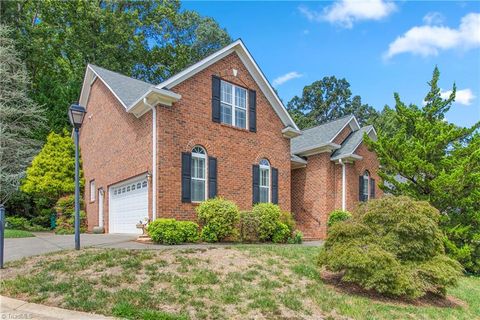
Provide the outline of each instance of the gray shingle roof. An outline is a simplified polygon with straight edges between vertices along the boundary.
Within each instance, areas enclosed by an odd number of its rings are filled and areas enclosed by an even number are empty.
[[[302,131],[302,135],[296,137],[291,140],[291,153],[294,154],[305,150],[311,147],[316,147],[320,145],[328,143],[335,137],[337,133],[351,121],[353,115],[349,115],[338,119],[318,126],[307,129]]]
[[[103,79],[115,94],[122,102],[125,106],[129,106],[136,101],[148,91],[153,85],[149,83],[126,76],[103,68],[91,64],[89,65],[92,69],[99,77]]]
[[[292,154],[291,157],[291,161],[297,162],[298,163],[307,164],[307,161],[304,159],[296,155]]]
[[[345,140],[342,144],[341,148],[336,150],[334,150],[336,151],[332,154],[331,159],[336,159],[349,155],[354,154],[355,151],[357,147],[362,141],[364,133],[367,133],[374,127],[370,125],[368,126],[363,127],[356,131],[351,133]]]

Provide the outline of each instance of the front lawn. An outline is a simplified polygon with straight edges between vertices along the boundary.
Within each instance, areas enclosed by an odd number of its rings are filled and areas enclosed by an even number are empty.
[[[382,299],[366,294],[351,294],[347,287],[339,288],[324,283],[319,274],[315,261],[318,248],[295,245],[278,246],[272,245],[241,245],[241,246],[199,249],[133,250],[109,249],[90,249],[79,251],[68,251],[30,258],[10,263],[2,273],[1,294],[43,304],[133,319],[315,319],[323,318],[334,319],[352,318],[357,319],[474,319],[480,314],[480,278],[462,278],[458,288],[450,290],[448,299],[429,298],[412,303],[390,299]]]
[[[30,237],[34,237],[34,236],[31,232],[27,231],[21,230],[5,229],[5,238],[21,238]]]

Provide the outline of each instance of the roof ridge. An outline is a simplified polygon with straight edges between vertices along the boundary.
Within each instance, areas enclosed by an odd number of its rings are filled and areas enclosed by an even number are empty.
[[[317,125],[316,126],[304,129],[301,131],[305,131],[317,128],[334,122],[342,120],[346,118],[354,116],[353,114],[349,114],[333,120]]]
[[[104,71],[105,71],[116,74],[116,75],[131,79],[132,80],[140,82],[147,84],[151,86],[155,86],[155,85],[149,82],[144,81],[139,79],[134,78],[118,72],[110,70],[100,66],[93,64],[89,63],[88,66],[101,69]]]

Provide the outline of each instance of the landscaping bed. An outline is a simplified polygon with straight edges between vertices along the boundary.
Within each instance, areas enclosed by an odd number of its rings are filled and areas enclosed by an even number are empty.
[[[480,278],[462,278],[458,288],[450,290],[446,299],[431,297],[412,302],[401,300],[380,298],[361,291],[353,291],[329,279],[322,280],[316,261],[318,247],[309,247],[297,245],[240,245],[233,247],[194,249],[136,250],[110,249],[88,249],[80,251],[67,251],[10,262],[1,274],[0,294],[42,304],[133,319],[315,319],[323,318],[340,319],[475,319],[480,313]]]

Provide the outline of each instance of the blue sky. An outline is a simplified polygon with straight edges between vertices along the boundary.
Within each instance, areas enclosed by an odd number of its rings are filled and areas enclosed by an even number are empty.
[[[300,95],[304,86],[327,76],[345,77],[350,83],[353,94],[362,96],[362,101],[380,109],[386,104],[394,106],[393,92],[398,92],[404,102],[420,105],[428,89],[427,85],[436,64],[441,71],[440,86],[444,91],[451,90],[454,81],[458,87],[457,101],[447,116],[448,121],[464,126],[469,126],[480,120],[480,2],[427,1],[423,2],[389,2],[385,0],[372,0],[357,4],[342,0],[330,2],[183,2],[183,8],[196,10],[203,15],[214,17],[227,30],[234,39],[242,39],[268,78],[274,84],[285,104],[295,95]]]

